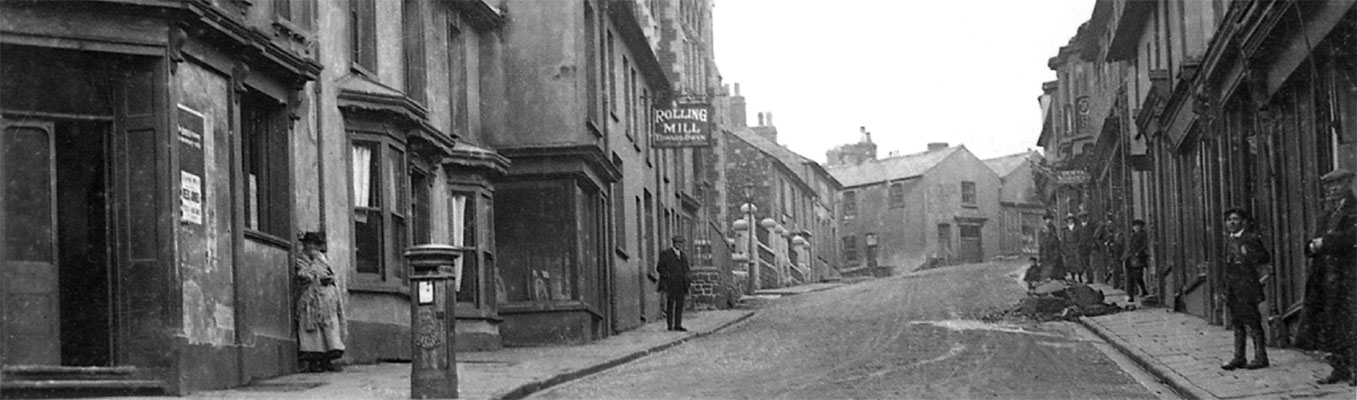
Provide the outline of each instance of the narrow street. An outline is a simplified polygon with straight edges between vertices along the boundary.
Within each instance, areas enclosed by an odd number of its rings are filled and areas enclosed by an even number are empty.
[[[1013,321],[984,324],[981,318],[1013,304],[1025,294],[1015,277],[1024,264],[1011,261],[949,267],[774,300],[750,320],[724,331],[608,371],[536,394],[533,399],[624,398],[1073,398],[1157,398],[1137,382],[1067,322],[1037,323]]]

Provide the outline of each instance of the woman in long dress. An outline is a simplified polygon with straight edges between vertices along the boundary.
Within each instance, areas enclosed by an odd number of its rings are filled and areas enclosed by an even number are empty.
[[[342,331],[345,325],[345,318],[335,274],[329,265],[324,253],[325,239],[322,232],[306,232],[301,239],[303,250],[296,260],[296,278],[302,285],[301,294],[296,305],[301,366],[302,372],[340,371],[341,367],[332,362],[342,356],[345,348],[342,338]]]

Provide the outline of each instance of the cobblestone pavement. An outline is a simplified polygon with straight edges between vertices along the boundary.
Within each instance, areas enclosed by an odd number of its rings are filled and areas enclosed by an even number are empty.
[[[532,399],[958,399],[1160,399],[1097,346],[1105,344],[1077,324],[1066,322],[1037,323],[1028,321],[982,322],[981,318],[1010,307],[1026,294],[1017,278],[1025,262],[1007,261],[942,268],[864,282],[825,291],[803,293],[774,300],[746,321],[709,336],[621,366],[531,395]]]
[[[1201,318],[1160,308],[1145,308],[1132,311],[1081,319],[1083,323],[1153,374],[1158,376],[1184,396],[1200,399],[1357,399],[1357,389],[1344,385],[1317,385],[1313,381],[1328,374],[1331,369],[1316,355],[1290,349],[1268,348],[1271,367],[1257,370],[1224,371],[1218,367],[1232,355],[1233,333],[1225,327],[1211,325]],[[1127,304],[1124,291],[1114,289],[1106,285],[1095,284],[1110,300],[1123,305]]]

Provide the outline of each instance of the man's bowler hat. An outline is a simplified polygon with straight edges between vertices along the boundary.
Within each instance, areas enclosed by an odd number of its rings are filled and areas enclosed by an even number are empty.
[[[307,231],[298,236],[301,243],[306,243],[319,244],[324,245],[326,241],[325,233],[317,231]]]

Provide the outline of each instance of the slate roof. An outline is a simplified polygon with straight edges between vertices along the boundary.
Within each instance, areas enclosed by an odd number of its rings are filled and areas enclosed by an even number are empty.
[[[874,161],[869,161],[858,165],[836,166],[826,169],[845,187],[850,187],[892,180],[899,180],[921,176],[945,159],[960,150],[964,148],[964,144],[943,149],[891,157]]]
[[[787,168],[805,184],[809,186],[814,180],[806,176],[807,170],[803,167],[804,163],[813,163],[814,161],[802,156],[787,148],[759,135],[751,129],[743,127],[727,131],[753,146],[762,152],[775,158]]]
[[[1029,152],[1024,152],[983,160],[982,161],[999,176],[1004,177],[1011,173],[1018,168],[1026,163],[1031,155]]]

